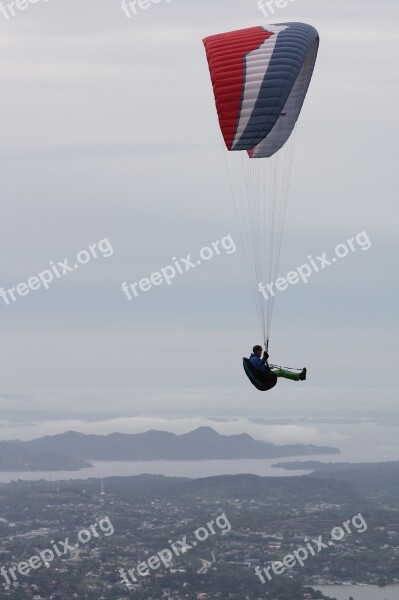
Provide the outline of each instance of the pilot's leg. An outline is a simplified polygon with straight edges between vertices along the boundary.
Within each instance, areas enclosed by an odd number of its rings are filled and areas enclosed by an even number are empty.
[[[278,377],[289,379],[295,381],[302,381],[306,379],[306,369],[303,369],[302,373],[296,373],[285,369],[279,368],[272,368],[272,373]]]

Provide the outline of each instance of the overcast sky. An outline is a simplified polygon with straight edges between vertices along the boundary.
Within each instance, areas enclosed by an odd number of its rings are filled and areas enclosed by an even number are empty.
[[[254,0],[164,0],[127,18],[117,0],[39,0],[13,16],[0,14],[1,158],[0,287],[11,288],[68,257],[73,265],[77,253],[107,238],[113,255],[100,257],[55,281],[48,290],[40,289],[7,305],[0,297],[0,365],[3,414],[49,409],[66,413],[115,411],[115,415],[159,413],[175,416],[181,411],[202,415],[247,407],[252,414],[270,408],[354,408],[395,406],[397,383],[397,263],[398,257],[397,154],[398,118],[397,39],[398,5],[396,1],[292,0],[266,21]],[[331,253],[336,245],[365,230],[372,244],[370,250],[357,252],[278,296],[273,327],[273,361],[310,369],[307,384],[284,382],[266,396],[252,388],[242,372],[241,359],[261,337],[252,303],[243,253],[221,151],[220,138],[202,38],[231,29],[302,20],[320,31],[321,45],[316,70],[301,117],[280,273],[285,274],[306,260],[309,254]],[[172,257],[184,257],[230,234],[238,251],[219,256],[175,280],[171,286],[160,286],[129,302],[120,290],[122,282],[135,282],[171,263]]]

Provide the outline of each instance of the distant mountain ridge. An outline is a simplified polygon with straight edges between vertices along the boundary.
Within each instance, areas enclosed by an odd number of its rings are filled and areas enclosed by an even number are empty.
[[[188,433],[179,435],[164,431],[149,430],[145,433],[131,434],[113,433],[109,435],[103,435],[85,434],[71,431],[61,434],[39,438],[25,443],[30,450],[37,452],[57,452],[67,456],[83,459],[110,461],[125,460],[129,461],[158,460],[199,460],[222,459],[226,460],[243,459],[260,459],[318,455],[339,454],[341,450],[331,447],[321,447],[300,444],[279,446],[254,439],[247,434],[233,435],[228,436],[219,434],[210,427],[200,427]]]

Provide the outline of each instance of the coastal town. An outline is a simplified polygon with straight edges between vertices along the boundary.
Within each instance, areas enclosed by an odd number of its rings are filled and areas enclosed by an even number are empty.
[[[215,598],[301,600],[323,597],[311,587],[329,584],[365,583],[382,585],[398,583],[396,565],[399,549],[399,518],[394,504],[382,506],[368,497],[366,509],[360,514],[350,495],[340,502],[323,500],[311,501],[312,487],[304,478],[296,479],[294,492],[287,493],[287,481],[273,487],[273,493],[265,497],[262,487],[247,489],[248,476],[218,477],[192,481],[154,476],[59,482],[19,482],[0,486],[0,505],[1,511],[0,582],[2,598],[44,600],[90,599],[123,600],[134,597],[140,600],[211,600]],[[288,569],[279,566],[290,562],[290,556],[298,559]]]

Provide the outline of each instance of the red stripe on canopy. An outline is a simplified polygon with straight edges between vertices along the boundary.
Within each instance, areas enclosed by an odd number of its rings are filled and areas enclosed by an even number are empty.
[[[222,132],[227,148],[231,151],[240,114],[244,86],[245,66],[244,58],[249,53],[259,48],[263,42],[274,34],[259,26],[208,37],[203,40],[205,46],[214,92],[219,121]]]

